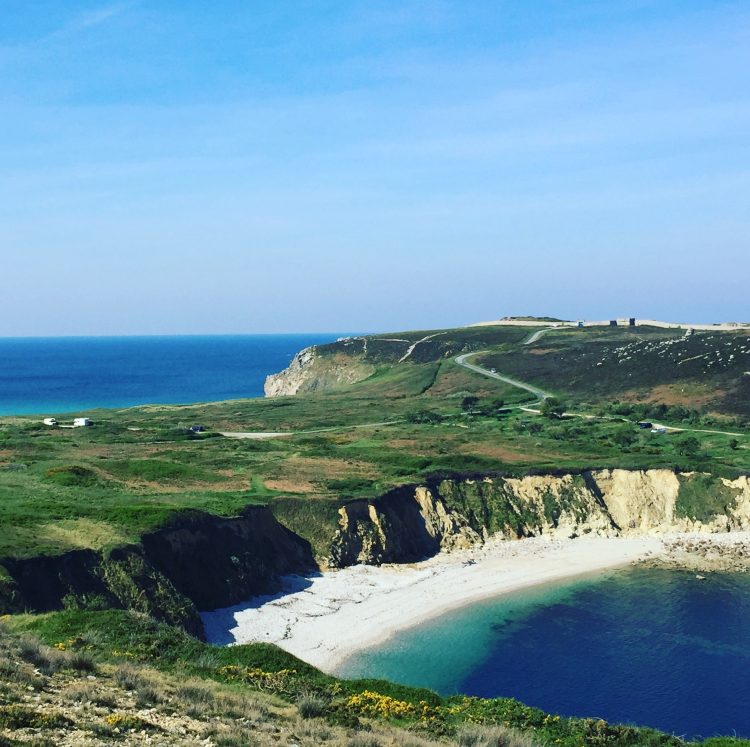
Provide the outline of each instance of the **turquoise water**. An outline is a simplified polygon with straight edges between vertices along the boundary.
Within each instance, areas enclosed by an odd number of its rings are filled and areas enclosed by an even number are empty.
[[[178,404],[262,396],[265,376],[285,368],[296,352],[307,346],[333,341],[339,334],[285,335],[66,338],[0,338],[0,415],[35,413],[55,414],[101,407],[124,407],[141,404]]]
[[[704,582],[687,572],[652,569],[630,569],[553,588],[542,588],[476,604],[401,633],[378,648],[360,654],[346,662],[339,673],[351,677],[380,677],[412,685],[426,686],[444,694],[461,693],[485,697],[507,696],[562,715],[597,717],[616,722],[646,725],[693,738],[731,733],[750,738],[750,574],[709,574]]]

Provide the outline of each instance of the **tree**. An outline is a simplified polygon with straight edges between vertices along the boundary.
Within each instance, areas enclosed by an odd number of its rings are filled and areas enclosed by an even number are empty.
[[[685,438],[679,443],[677,448],[680,455],[689,457],[693,457],[697,455],[700,449],[700,443],[697,438],[690,436]]]
[[[561,400],[555,397],[549,397],[544,400],[541,406],[541,413],[546,417],[553,419],[561,419],[565,411],[566,407],[565,403]]]
[[[473,409],[477,405],[479,401],[479,397],[472,395],[467,395],[462,399],[461,406],[464,411],[469,411]]]
[[[407,422],[414,424],[430,424],[435,425],[441,423],[444,418],[440,413],[433,411],[424,409],[411,412],[406,415]]]
[[[638,439],[632,430],[632,426],[623,426],[614,433],[612,437],[615,443],[624,448],[631,446]]]
[[[739,442],[738,440],[734,438],[730,440],[728,445],[731,450],[737,450],[739,447]]]

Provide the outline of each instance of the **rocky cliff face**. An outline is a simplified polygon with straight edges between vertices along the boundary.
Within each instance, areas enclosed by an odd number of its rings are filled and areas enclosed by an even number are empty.
[[[494,534],[511,539],[542,535],[573,537],[584,534],[619,535],[652,532],[709,532],[750,531],[750,476],[729,480],[699,473],[678,474],[670,470],[631,471],[616,469],[575,474],[442,480],[398,488],[376,499],[350,502],[340,508],[338,527],[332,534],[327,564],[333,567],[415,561],[449,549],[469,547]],[[119,547],[105,553],[82,549],[53,557],[0,559],[0,614],[27,611],[41,612],[69,607],[117,607],[135,610],[183,627],[199,637],[203,630],[197,610],[229,606],[251,596],[277,589],[279,576],[318,568],[309,542],[282,525],[268,508],[250,507],[240,517],[218,517],[199,512],[178,515],[169,525],[143,536],[139,544]]]
[[[426,486],[399,488],[374,501],[355,501],[340,508],[340,527],[332,541],[330,563],[333,567],[344,567],[358,563],[377,564],[389,562],[410,562],[435,554],[440,550],[467,547],[480,541],[481,537],[461,514],[452,511]]]
[[[327,390],[361,381],[374,373],[376,367],[363,361],[340,354],[321,355],[314,345],[296,354],[289,366],[279,373],[267,376],[264,386],[265,397],[287,396]]]
[[[30,611],[41,612],[73,607],[92,608],[110,607],[132,609],[182,627],[200,637],[203,630],[198,610],[230,605],[254,595],[275,590],[279,576],[288,573],[302,573],[317,567],[309,543],[277,522],[270,510],[252,506],[239,517],[225,518],[198,512],[176,517],[168,526],[142,536],[141,544],[121,547],[105,553],[89,550],[77,550],[58,556],[44,556],[25,559],[7,558],[0,561],[7,574],[0,584],[0,613]]]
[[[750,478],[744,476],[733,481],[696,474],[679,475],[669,470],[630,471],[617,469],[593,471],[575,475],[449,480],[422,486],[402,488],[373,501],[355,501],[340,509],[340,525],[331,546],[330,564],[336,568],[358,563],[406,562],[434,554],[440,550],[466,546],[496,533],[510,539],[546,534],[558,537],[573,537],[585,534],[616,535],[657,532],[750,530]]]

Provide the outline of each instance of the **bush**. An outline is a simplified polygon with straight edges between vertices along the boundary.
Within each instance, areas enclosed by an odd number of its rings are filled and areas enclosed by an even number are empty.
[[[461,408],[465,411],[469,411],[473,409],[477,405],[479,401],[479,397],[472,395],[468,395],[463,398],[461,404]]]
[[[0,707],[0,728],[6,728],[12,730],[29,728],[38,729],[47,729],[60,728],[71,725],[73,722],[62,714],[46,711],[37,711],[22,705],[12,705]]]
[[[304,693],[297,699],[297,706],[299,714],[303,719],[317,718],[321,717],[324,713],[328,704],[324,698],[314,693]]]
[[[382,747],[382,742],[372,735],[360,733],[355,735],[348,743],[348,747]]]
[[[66,699],[72,702],[81,703],[90,703],[111,709],[116,706],[116,700],[111,694],[103,690],[96,684],[92,682],[78,682],[71,685],[63,694]]]
[[[407,422],[414,424],[431,424],[435,425],[443,422],[444,418],[441,414],[430,410],[417,410],[406,415]]]
[[[456,735],[456,743],[461,747],[534,747],[535,743],[532,739],[513,730],[500,726],[464,726],[459,729]]]
[[[114,679],[117,685],[123,689],[129,691],[134,691],[142,687],[149,685],[150,683],[137,669],[130,665],[124,664],[116,669],[114,673]]]
[[[548,397],[543,402],[540,409],[542,414],[546,417],[553,419],[561,419],[566,409],[566,405],[565,402],[555,397]]]
[[[99,476],[91,469],[86,467],[75,465],[69,465],[48,469],[45,475],[45,479],[58,485],[69,487],[86,487],[94,485],[99,482]]]
[[[164,696],[158,689],[150,684],[143,684],[134,689],[136,704],[141,708],[154,706],[164,701]]]
[[[66,657],[63,653],[44,645],[34,638],[30,636],[23,636],[18,641],[18,652],[21,658],[35,667],[45,674],[53,674],[66,666]]]
[[[91,656],[81,651],[77,651],[69,654],[66,658],[65,666],[80,672],[88,672],[90,673],[96,671],[96,663]]]

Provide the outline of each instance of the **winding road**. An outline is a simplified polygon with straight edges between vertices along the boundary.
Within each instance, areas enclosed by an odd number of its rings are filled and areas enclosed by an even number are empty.
[[[478,355],[489,351],[477,351],[457,356],[454,360],[458,365],[481,375],[498,380],[531,393],[539,398],[538,404],[554,395],[537,387],[466,361],[470,357]],[[746,437],[747,433],[732,432],[717,430],[679,427],[664,425],[667,430],[673,432],[688,432],[730,436],[735,437]],[[565,412],[564,415],[571,417],[579,417],[591,420],[595,419],[602,420],[618,420],[628,423],[637,423],[625,417],[602,416],[593,414]],[[547,329],[535,332],[524,344],[530,344],[538,339]],[[529,406],[520,405],[516,408],[528,412],[539,413],[539,411]]]
[[[538,397],[540,402],[553,396],[552,394],[532,385],[520,381],[505,375],[500,374],[472,363],[467,362],[468,358],[488,352],[489,351],[478,351],[459,355],[454,360],[458,365],[474,372],[503,382],[531,393]]]

